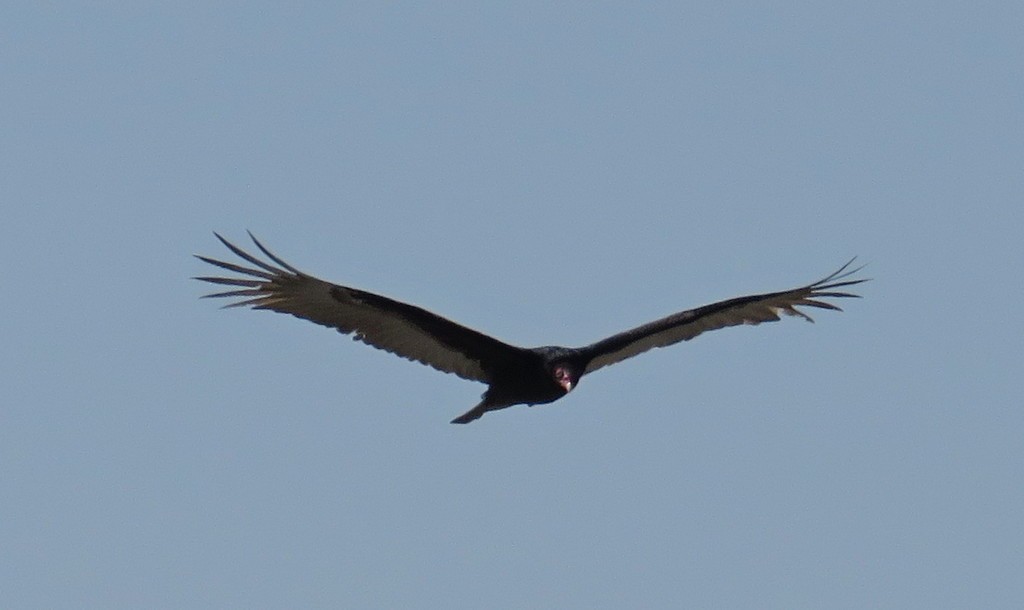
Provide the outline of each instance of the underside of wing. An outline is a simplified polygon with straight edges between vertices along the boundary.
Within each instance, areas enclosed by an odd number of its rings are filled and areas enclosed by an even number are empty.
[[[249,267],[196,255],[200,260],[237,274],[241,277],[196,277],[201,281],[236,287],[232,290],[205,295],[212,298],[240,298],[224,307],[249,307],[285,313],[337,330],[369,345],[470,380],[490,382],[493,369],[516,359],[521,350],[420,308],[379,295],[327,282],[299,271],[270,252],[250,234],[253,242],[273,264],[259,259],[215,234],[226,247],[253,267]]]
[[[780,320],[780,314],[797,316],[813,323],[812,317],[796,308],[809,307],[841,311],[840,307],[820,299],[837,298],[852,298],[860,296],[839,289],[862,283],[867,279],[851,279],[862,267],[850,270],[853,259],[834,273],[814,283],[792,290],[736,298],[677,313],[610,337],[586,347],[581,351],[590,359],[584,373],[589,373],[608,365],[616,363],[654,348],[667,346],[693,338],[704,332],[744,324],[751,325]]]

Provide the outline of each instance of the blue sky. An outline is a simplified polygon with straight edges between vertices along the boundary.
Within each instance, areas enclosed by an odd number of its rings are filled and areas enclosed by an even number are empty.
[[[6,607],[132,607],[853,608],[1020,607],[1024,602],[1024,391],[1024,318],[1020,314],[1024,180],[1024,47],[1020,3],[649,3],[638,6],[573,3],[280,4],[180,3],[9,4],[0,10],[0,157],[4,298],[0,442],[0,605]],[[801,285],[859,254],[873,280],[841,314],[717,332],[601,370],[553,406],[508,409],[465,427],[447,422],[474,404],[484,387],[410,363],[288,316],[218,308],[189,277],[208,272],[191,254],[225,255],[210,231],[241,241],[247,228],[293,265],[321,277],[416,303],[517,345],[583,344],[662,315],[728,297]]]

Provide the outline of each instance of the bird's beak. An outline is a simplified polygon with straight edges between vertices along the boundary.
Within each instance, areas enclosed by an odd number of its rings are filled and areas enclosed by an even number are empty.
[[[567,377],[565,377],[561,379],[560,378],[559,383],[567,393],[571,391],[573,387],[573,383],[571,379]]]

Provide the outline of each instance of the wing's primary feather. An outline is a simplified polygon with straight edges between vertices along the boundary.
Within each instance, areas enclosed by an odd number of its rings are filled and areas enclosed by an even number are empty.
[[[584,373],[589,373],[657,347],[663,347],[691,339],[704,332],[744,324],[754,325],[780,319],[780,314],[798,316],[813,323],[810,316],[796,308],[805,306],[841,311],[839,307],[820,298],[856,298],[860,296],[837,289],[862,283],[868,279],[848,279],[864,267],[848,270],[855,259],[851,259],[837,271],[814,283],[791,290],[736,298],[677,313],[604,339],[582,349],[583,355],[589,360]]]
[[[224,307],[249,307],[287,313],[337,330],[369,345],[470,380],[490,382],[494,368],[521,358],[522,350],[420,308],[369,292],[330,283],[301,272],[270,252],[250,233],[253,243],[278,267],[257,258],[215,233],[216,237],[233,253],[256,268],[196,255],[201,261],[247,277],[199,277],[195,279],[215,284],[240,287],[232,290],[205,295],[212,298],[242,298]]]

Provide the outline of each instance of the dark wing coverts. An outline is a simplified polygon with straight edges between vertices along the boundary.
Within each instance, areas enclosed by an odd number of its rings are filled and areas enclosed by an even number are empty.
[[[249,277],[201,277],[197,279],[217,284],[241,287],[234,290],[206,295],[206,297],[239,297],[243,299],[225,307],[247,306],[290,314],[337,330],[367,344],[469,380],[490,382],[494,368],[515,362],[521,350],[420,308],[379,295],[323,281],[299,271],[270,252],[250,233],[250,237],[263,254],[280,267],[273,266],[240,249],[215,233],[216,237],[234,253],[258,268],[251,268],[197,255],[199,259],[216,266]]]
[[[834,290],[864,282],[866,279],[846,279],[861,269],[847,270],[853,259],[838,270],[817,282],[793,290],[735,298],[674,314],[604,339],[580,350],[590,359],[584,373],[589,373],[657,347],[663,347],[691,339],[704,332],[744,324],[754,325],[780,319],[780,313],[800,317],[812,322],[811,317],[795,308],[805,306],[841,311],[840,307],[817,299],[832,297],[859,297],[855,294]]]

